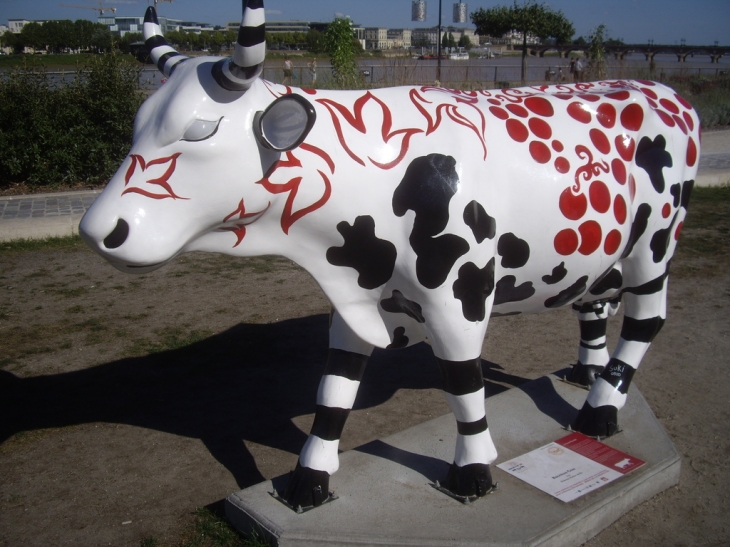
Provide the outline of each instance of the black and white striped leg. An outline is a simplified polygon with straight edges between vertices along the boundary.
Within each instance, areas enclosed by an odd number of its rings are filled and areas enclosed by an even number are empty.
[[[283,498],[293,507],[304,507],[318,506],[328,499],[329,478],[339,467],[338,451],[339,441],[347,418],[354,402],[367,361],[369,356],[337,349],[330,349],[326,368],[318,389],[316,413],[310,434],[299,457],[297,465],[290,478]]]
[[[573,426],[576,430],[590,436],[607,437],[618,432],[618,412],[625,404],[628,390],[634,374],[654,338],[663,326],[666,315],[666,279],[661,290],[657,293],[646,295],[624,294],[626,309],[619,342],[609,363],[596,380]]]
[[[612,309],[611,304],[606,302],[573,304],[573,310],[578,317],[580,330],[580,340],[578,360],[568,375],[567,381],[587,387],[592,386],[599,375],[608,363],[610,358],[607,348],[606,330],[607,326],[607,319]]]
[[[444,393],[450,407],[456,418],[458,430],[454,461],[451,466],[443,486],[458,496],[483,496],[489,493],[493,487],[489,464],[496,459],[497,453],[489,431],[485,413],[483,376],[481,366],[481,358],[465,361],[450,361],[438,359],[443,382]]]

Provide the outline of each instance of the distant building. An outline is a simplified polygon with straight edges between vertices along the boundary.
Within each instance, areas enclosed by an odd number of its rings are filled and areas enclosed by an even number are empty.
[[[366,27],[364,32],[365,36],[365,42],[366,44],[365,49],[370,50],[381,50],[388,49],[388,29],[383,27]]]
[[[266,31],[272,33],[285,33],[283,32],[292,33],[296,32],[299,33],[308,33],[311,28],[309,21],[301,21],[296,20],[292,21],[266,21]],[[238,25],[240,25],[239,21]]]
[[[402,49],[409,49],[412,45],[412,29],[389,29],[387,33],[389,45],[389,48]]]
[[[101,16],[96,20],[107,27],[110,32],[123,36],[127,33],[139,33],[143,32],[144,17],[105,16]],[[201,23],[178,20],[162,17],[157,17],[163,34],[172,31],[176,31],[195,32],[197,35],[204,31],[213,31],[214,27],[207,23]]]
[[[8,21],[9,25],[9,29],[12,33],[16,34],[20,34],[23,27],[29,23],[34,23],[43,24],[48,20],[35,20],[15,19],[11,19]]]
[[[5,32],[9,31],[9,27],[5,25],[0,24],[0,35],[5,33]]]
[[[411,44],[412,34],[411,29],[391,29],[380,27],[370,27],[364,29],[365,49],[370,50],[381,50],[410,48]]]

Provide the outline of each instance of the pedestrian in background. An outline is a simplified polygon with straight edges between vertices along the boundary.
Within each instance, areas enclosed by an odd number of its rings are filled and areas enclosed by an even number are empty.
[[[285,55],[283,66],[284,78],[282,84],[286,85],[287,79],[289,80],[289,85],[293,85],[292,77],[293,73],[293,64],[289,57]]]
[[[312,85],[316,84],[317,74],[317,65],[316,58],[314,58],[311,62],[307,63],[308,68],[312,79]]]

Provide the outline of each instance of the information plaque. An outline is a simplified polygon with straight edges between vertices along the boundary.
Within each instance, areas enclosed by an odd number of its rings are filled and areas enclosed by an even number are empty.
[[[513,458],[496,466],[501,469],[564,502],[570,502],[609,483],[642,466],[645,462],[580,433],[574,433],[541,447],[519,457]]]

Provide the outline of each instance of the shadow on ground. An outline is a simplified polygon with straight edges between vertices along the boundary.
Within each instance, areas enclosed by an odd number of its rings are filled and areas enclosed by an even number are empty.
[[[240,487],[244,488],[264,480],[242,439],[298,454],[306,437],[291,419],[314,412],[316,391],[327,355],[328,316],[319,315],[264,325],[243,324],[182,349],[115,361],[79,371],[23,379],[0,370],[0,444],[18,432],[96,422],[127,424],[202,440],[213,456],[231,472]],[[430,347],[420,344],[401,351],[376,351],[370,361],[355,408],[370,408],[389,400],[397,390],[440,388],[440,377]],[[494,394],[528,380],[503,373],[498,365],[484,361],[488,393]]]

